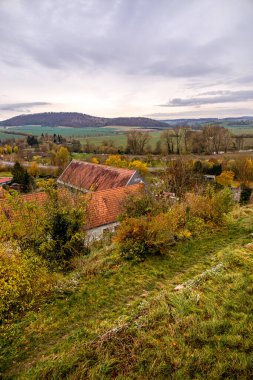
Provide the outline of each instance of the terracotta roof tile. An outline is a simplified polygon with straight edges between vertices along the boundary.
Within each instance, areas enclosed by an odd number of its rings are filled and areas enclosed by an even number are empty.
[[[104,165],[94,164],[81,161],[73,160],[61,175],[58,180],[58,183],[84,191],[97,191],[121,187],[126,186],[128,182],[136,171],[128,169],[116,168]]]
[[[47,194],[44,192],[39,192],[37,193],[21,194],[20,197],[22,200],[27,201],[34,201],[41,202],[41,203],[45,201],[47,197]],[[1,199],[0,197],[0,202],[2,202],[6,201],[6,197],[8,193],[6,192],[5,192],[3,197]]]
[[[48,195],[44,192],[37,192],[39,193],[35,193],[25,194],[21,195],[21,198],[25,201],[36,201],[40,203],[42,203],[47,199]]]
[[[144,184],[138,184],[132,185],[125,187],[123,187],[96,192],[92,193],[91,198],[88,205],[87,211],[88,217],[87,223],[85,227],[86,230],[98,227],[104,225],[116,222],[121,212],[121,208],[123,200],[129,195],[135,193],[144,191]]]
[[[3,184],[4,184],[11,181],[13,179],[10,177],[0,177],[0,185]]]

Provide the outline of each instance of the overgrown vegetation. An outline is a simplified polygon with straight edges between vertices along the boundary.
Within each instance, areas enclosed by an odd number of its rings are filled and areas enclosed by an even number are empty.
[[[173,204],[167,212],[154,215],[151,208],[146,215],[146,208],[142,206],[143,216],[137,217],[133,217],[135,207],[126,205],[125,216],[129,212],[130,216],[123,221],[117,231],[115,240],[122,256],[133,259],[142,260],[150,254],[162,254],[170,249],[170,247],[182,240],[185,240],[198,235],[205,231],[213,229],[223,225],[225,221],[225,217],[231,210],[233,206],[232,194],[228,188],[215,193],[214,188],[208,187],[203,194],[196,195],[192,193],[187,194],[183,202]],[[144,206],[146,198],[145,194],[142,201],[139,195],[136,199],[136,210],[135,214],[139,215],[140,205]],[[153,204],[154,209],[156,204]]]
[[[13,378],[28,379],[94,379],[146,379],[157,378],[161,379],[198,378],[204,379],[233,378],[251,379],[253,373],[252,362],[252,344],[251,327],[252,323],[251,270],[253,262],[252,249],[252,209],[247,208],[242,212],[237,211],[238,221],[219,231],[210,231],[194,239],[179,243],[162,257],[150,256],[143,262],[137,265],[125,261],[115,254],[113,247],[94,252],[76,263],[76,270],[65,278],[65,282],[59,285],[54,301],[42,308],[37,312],[29,312],[22,321],[7,325],[1,330],[1,373],[3,379]]]

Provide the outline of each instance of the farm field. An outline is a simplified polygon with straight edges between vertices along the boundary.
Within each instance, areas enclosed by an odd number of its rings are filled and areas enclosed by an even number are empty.
[[[89,136],[94,136],[111,134],[118,133],[115,129],[109,127],[107,128],[83,128],[61,127],[52,127],[32,126],[22,126],[18,127],[8,127],[7,130],[9,132],[11,131],[15,132],[19,132],[39,136],[46,133],[50,135],[57,134],[61,135],[65,137],[72,137],[79,138]]]
[[[14,134],[8,134],[1,132],[1,129],[0,132],[0,141],[3,141],[13,138],[17,139],[23,137],[20,135],[16,134],[12,133]]]
[[[70,137],[75,138],[81,141],[81,143],[85,143],[87,140],[92,143],[99,145],[104,141],[112,141],[116,147],[125,147],[127,140],[125,133],[134,127],[128,127],[114,126],[110,127],[88,128],[57,127],[24,126],[22,127],[8,127],[7,131],[19,132],[32,135],[39,136],[43,133],[51,135],[55,134],[59,134],[65,137]],[[161,132],[148,130],[151,137],[149,143],[153,149],[160,137]],[[12,138],[23,138],[23,135],[8,134],[3,133],[0,129],[0,140],[6,140]],[[140,130],[146,131],[146,129],[142,129]]]

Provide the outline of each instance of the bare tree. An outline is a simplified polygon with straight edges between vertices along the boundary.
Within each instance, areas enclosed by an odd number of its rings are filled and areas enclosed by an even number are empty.
[[[150,138],[148,132],[144,132],[136,130],[134,130],[127,133],[127,149],[130,153],[135,154],[142,154],[145,152],[145,148]]]
[[[168,130],[164,130],[161,135],[161,140],[163,144],[166,148],[168,154],[170,154],[174,153],[174,141],[173,131],[170,129],[166,129]]]

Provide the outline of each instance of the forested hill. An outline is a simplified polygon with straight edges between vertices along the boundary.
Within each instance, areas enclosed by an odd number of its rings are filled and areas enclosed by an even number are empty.
[[[66,126],[79,128],[92,127],[99,127],[113,125],[127,126],[144,127],[164,127],[165,123],[155,120],[147,118],[141,117],[130,117],[110,118],[96,117],[80,113],[70,112],[48,112],[44,113],[40,113],[24,115],[17,116],[0,122],[0,126],[19,126],[30,125],[53,126]]]

